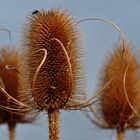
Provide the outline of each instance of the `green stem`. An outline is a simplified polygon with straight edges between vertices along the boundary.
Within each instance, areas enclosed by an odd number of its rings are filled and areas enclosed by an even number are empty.
[[[49,140],[59,140],[60,136],[59,130],[60,124],[60,120],[59,116],[60,118],[59,114],[60,115],[58,110],[54,111],[50,111],[48,112],[49,126]]]

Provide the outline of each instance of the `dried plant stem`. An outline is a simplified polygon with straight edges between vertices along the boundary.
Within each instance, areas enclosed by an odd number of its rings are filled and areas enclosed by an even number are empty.
[[[59,140],[60,135],[59,131],[60,123],[60,118],[59,120],[60,115],[59,117],[60,114],[58,110],[53,110],[55,111],[50,111],[48,112],[49,126],[49,140]]]
[[[16,136],[15,137],[16,131],[16,124],[14,122],[10,122],[8,125],[9,129],[9,140],[15,140]]]
[[[124,140],[125,138],[124,139],[125,135],[125,129],[119,129],[118,127],[117,132],[117,140]]]

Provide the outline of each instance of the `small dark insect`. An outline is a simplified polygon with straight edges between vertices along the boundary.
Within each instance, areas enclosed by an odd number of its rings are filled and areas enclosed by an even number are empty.
[[[34,10],[32,13],[32,15],[34,15],[40,12],[38,10]]]

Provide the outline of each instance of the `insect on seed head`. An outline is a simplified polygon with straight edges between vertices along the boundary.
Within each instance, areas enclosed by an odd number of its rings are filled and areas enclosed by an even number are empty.
[[[78,36],[78,32],[71,16],[65,11],[58,9],[51,9],[53,10],[45,11],[43,10],[39,12],[34,12],[32,13],[39,13],[35,16],[33,16],[29,22],[28,27],[24,35],[24,42],[28,42],[24,46],[25,51],[24,55],[27,59],[25,63],[24,69],[29,70],[29,77],[25,77],[29,82],[27,83],[32,83],[34,75],[44,56],[44,52],[41,50],[45,49],[47,52],[47,56],[36,77],[34,83],[34,87],[33,97],[39,109],[44,110],[55,110],[63,108],[67,104],[69,100],[72,96],[77,87],[78,79],[79,75],[78,74],[79,68],[78,64],[79,60],[78,61],[80,49],[78,45],[79,41]]]

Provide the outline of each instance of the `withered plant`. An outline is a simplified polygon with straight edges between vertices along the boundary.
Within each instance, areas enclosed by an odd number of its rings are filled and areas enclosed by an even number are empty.
[[[132,49],[132,44],[125,42],[123,46],[122,43],[120,43],[116,44],[114,49],[107,61],[101,75],[99,88],[102,88],[107,81],[111,79],[112,79],[110,83],[108,85],[102,92],[99,99],[98,98],[98,103],[96,107],[91,106],[90,107],[90,112],[91,110],[93,116],[87,115],[90,120],[97,125],[102,128],[115,129],[117,130],[117,139],[120,140],[124,140],[125,138],[125,131],[128,129],[132,129],[132,130],[136,129],[140,127],[139,125],[140,115],[139,117],[140,111],[140,86],[139,88],[140,82],[140,70],[139,63]]]
[[[0,49],[0,124],[4,124],[4,123],[8,124],[9,130],[9,140],[15,140],[15,132],[16,124],[19,123],[28,123],[32,121],[32,118],[25,117],[28,111],[27,109],[26,111],[25,104],[29,103],[26,101],[28,101],[27,97],[22,98],[22,96],[20,96],[19,89],[18,91],[20,85],[19,82],[19,76],[18,65],[21,60],[18,49],[12,46],[2,46]],[[14,109],[15,107],[15,111]],[[23,96],[23,93],[22,94]]]
[[[79,32],[77,28],[76,24],[74,20],[67,11],[62,10],[58,9],[51,9],[53,10],[46,11],[42,10],[38,11],[34,11],[30,16],[28,22],[24,28],[23,39],[23,44],[21,49],[23,50],[23,55],[24,61],[20,69],[22,76],[20,81],[22,84],[22,89],[31,95],[31,108],[35,108],[39,111],[48,111],[49,127],[49,140],[59,140],[59,117],[61,108],[66,110],[82,106],[87,104],[87,102],[81,103],[83,99],[82,95],[84,84],[83,86],[84,80],[84,72],[81,64],[82,50],[79,37]]]
[[[121,36],[123,36],[121,32],[117,26],[112,22],[102,18],[102,19],[97,18],[85,19],[78,22],[75,22],[68,12],[63,10],[57,9],[53,9],[48,11],[40,10],[41,11],[35,10],[29,17],[29,19],[25,26],[23,34],[22,46],[23,54],[23,63],[21,64],[20,71],[21,75],[20,80],[22,87],[20,90],[25,92],[29,94],[31,98],[30,107],[35,109],[39,111],[48,111],[49,127],[49,140],[59,140],[59,120],[60,110],[63,109],[67,110],[74,109],[81,109],[93,103],[94,96],[88,100],[84,101],[85,97],[85,87],[83,66],[81,60],[83,54],[82,49],[80,42],[79,36],[80,36],[78,29],[78,24],[84,21],[91,20],[100,20],[109,23],[116,29],[120,32]],[[96,96],[100,94],[99,92]]]

